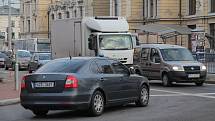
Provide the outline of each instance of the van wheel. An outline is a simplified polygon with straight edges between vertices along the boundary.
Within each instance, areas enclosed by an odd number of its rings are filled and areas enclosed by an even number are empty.
[[[99,91],[96,91],[92,96],[90,106],[90,111],[89,109],[90,116],[98,116],[102,114],[104,110],[104,103],[105,103],[103,94]]]
[[[203,86],[204,82],[195,82],[196,86]]]
[[[36,109],[32,110],[32,111],[35,115],[39,117],[43,117],[47,115],[48,111],[49,110],[34,110]]]
[[[143,85],[140,90],[138,100],[136,101],[135,102],[136,105],[140,107],[144,107],[148,105],[149,99],[149,90],[147,86]]]
[[[163,86],[167,87],[172,85],[172,83],[169,79],[168,75],[167,74],[163,74],[162,78],[162,82]]]

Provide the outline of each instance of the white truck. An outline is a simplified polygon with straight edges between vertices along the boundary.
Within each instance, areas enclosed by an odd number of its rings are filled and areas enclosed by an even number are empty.
[[[17,39],[13,41],[14,45],[14,49],[17,50],[27,50],[31,52],[49,52],[51,51],[50,46],[50,40],[46,38],[26,38],[24,39]]]
[[[113,58],[120,60],[124,64],[133,64],[133,60],[134,48],[136,44],[132,39],[132,34],[128,32],[129,26],[126,20],[122,17],[87,17],[82,19],[66,19],[56,20],[51,23],[51,50],[53,59],[57,58],[66,57],[73,56],[71,57],[78,56],[101,56]]]

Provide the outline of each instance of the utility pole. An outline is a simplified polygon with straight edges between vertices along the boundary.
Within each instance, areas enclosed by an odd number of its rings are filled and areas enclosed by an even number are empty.
[[[8,50],[9,50],[13,49],[11,47],[12,35],[11,22],[11,0],[8,0],[8,8],[9,6],[8,10],[9,8],[8,13]]]

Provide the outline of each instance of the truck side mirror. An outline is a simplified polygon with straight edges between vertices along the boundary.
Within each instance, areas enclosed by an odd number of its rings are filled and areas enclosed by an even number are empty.
[[[88,37],[88,46],[90,50],[97,50],[97,44],[96,40],[90,37],[89,39]]]

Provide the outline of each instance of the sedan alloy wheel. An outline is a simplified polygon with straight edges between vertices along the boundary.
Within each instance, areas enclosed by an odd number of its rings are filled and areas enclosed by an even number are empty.
[[[98,116],[102,114],[104,110],[104,99],[103,94],[99,91],[97,91],[93,94],[91,103],[90,108],[90,112],[92,116]]]
[[[149,99],[149,90],[147,86],[143,85],[141,88],[140,94],[138,100],[135,102],[137,106],[143,107],[148,105]]]

